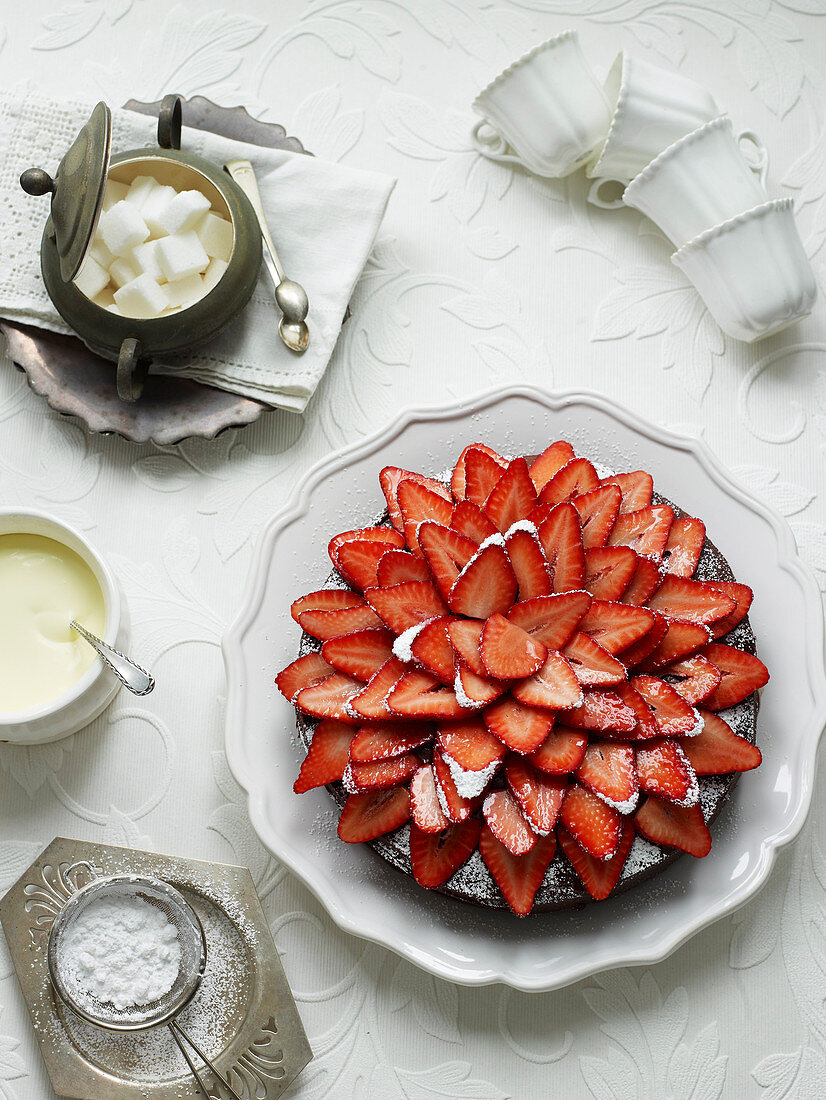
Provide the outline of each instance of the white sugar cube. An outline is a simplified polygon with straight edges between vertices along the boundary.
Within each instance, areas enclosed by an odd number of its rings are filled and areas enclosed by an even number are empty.
[[[158,240],[149,240],[137,246],[127,259],[138,269],[138,273],[147,272],[159,283],[166,283],[166,275],[160,265],[157,252]]]
[[[114,304],[114,296],[111,287],[106,287],[94,298],[94,303],[102,308],[108,308]]]
[[[102,267],[108,270],[115,258],[103,241],[97,232],[88,250],[88,254],[94,258]]]
[[[102,204],[102,210],[107,210],[116,203],[124,199],[128,191],[128,185],[108,178],[106,184]]]
[[[113,255],[121,256],[130,251],[149,237],[149,229],[135,206],[125,200],[121,200],[101,214],[99,225],[100,234],[104,243]]]
[[[228,266],[227,262],[220,259],[214,258],[210,262],[203,276],[203,295],[209,293],[218,283],[222,277]]]
[[[210,208],[210,203],[204,194],[196,190],[180,191],[170,203],[159,220],[166,232],[171,235],[193,229],[203,216]]]
[[[157,185],[147,196],[141,207],[141,214],[149,227],[152,236],[166,235],[167,231],[162,221],[170,204],[177,194],[173,186]]]
[[[112,281],[117,288],[119,288],[132,281],[142,273],[131,257],[135,254],[133,253],[128,256],[121,257],[116,260],[110,265],[109,272]]]
[[[113,303],[105,307],[108,311],[116,315],[123,316],[122,312],[117,305]]]
[[[212,258],[228,261],[231,253],[233,242],[233,230],[230,222],[209,211],[197,226],[196,231],[207,254]]]
[[[160,238],[157,243],[157,254],[161,267],[170,282],[203,272],[209,264],[209,258],[195,232],[191,230]]]
[[[202,298],[204,294],[203,279],[198,273],[175,281],[167,283],[164,287],[170,307],[179,307],[186,308]]]
[[[93,256],[87,254],[77,275],[74,280],[75,285],[87,298],[94,299],[98,293],[109,284],[109,272],[97,262]]]
[[[153,177],[145,175],[135,177],[128,189],[125,199],[140,210],[149,195],[155,188],[159,186],[157,182]]]
[[[115,304],[125,316],[137,318],[150,318],[155,317],[167,307],[167,298],[165,292],[148,273],[143,273],[116,291],[114,295]]]

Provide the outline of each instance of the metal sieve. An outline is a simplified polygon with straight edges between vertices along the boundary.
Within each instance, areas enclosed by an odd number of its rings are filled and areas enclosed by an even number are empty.
[[[200,1048],[177,1024],[176,1017],[192,999],[200,986],[206,964],[206,941],[203,928],[197,914],[178,890],[162,880],[140,875],[123,874],[98,879],[74,893],[59,912],[50,931],[47,956],[49,974],[56,993],[69,1009],[88,1023],[107,1030],[124,1032],[145,1030],[163,1025],[167,1026],[205,1097],[212,1096],[182,1041],[187,1043],[235,1100],[242,1100]],[[137,898],[160,910],[175,928],[181,949],[181,957],[178,974],[170,990],[161,997],[149,1003],[119,1009],[112,1002],[102,1002],[77,987],[77,983],[68,977],[63,951],[68,933],[80,915],[95,900],[113,897]]]

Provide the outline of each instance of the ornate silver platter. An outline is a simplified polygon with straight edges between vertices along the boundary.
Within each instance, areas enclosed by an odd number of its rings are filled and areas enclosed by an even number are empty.
[[[178,888],[197,912],[207,937],[207,965],[201,988],[179,1020],[244,1100],[276,1100],[313,1057],[248,869],[56,837],[0,901],[0,917],[54,1093],[79,1100],[183,1100],[196,1094],[194,1079],[166,1029],[119,1035],[85,1024],[58,1000],[49,980],[46,950],[50,928],[59,910],[75,891],[101,875],[132,873],[157,876]],[[225,1100],[221,1087],[210,1091],[211,1100]]]

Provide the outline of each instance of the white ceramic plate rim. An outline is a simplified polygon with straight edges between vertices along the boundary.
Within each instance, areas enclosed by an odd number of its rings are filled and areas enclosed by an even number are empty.
[[[225,744],[229,766],[239,785],[247,792],[247,805],[252,825],[264,845],[306,884],[341,929],[394,951],[441,978],[468,985],[482,985],[500,982],[525,991],[542,991],[561,987],[609,968],[660,962],[703,928],[743,905],[765,885],[780,849],[794,839],[803,826],[812,798],[818,741],[826,723],[826,665],[821,595],[813,574],[798,556],[792,531],[784,519],[737,483],[703,441],[659,427],[592,390],[549,392],[526,385],[499,387],[448,405],[404,409],[395,420],[375,434],[330,454],[312,467],[298,485],[289,503],[268,522],[260,537],[241,611],[222,642],[228,683]],[[398,943],[362,907],[357,910],[331,886],[309,854],[280,844],[269,828],[263,810],[263,789],[260,776],[245,756],[243,738],[246,715],[243,686],[247,673],[244,639],[255,618],[264,592],[267,567],[280,531],[307,511],[312,493],[324,478],[392,441],[411,424],[473,414],[511,396],[527,398],[553,413],[576,403],[592,407],[659,444],[690,453],[724,493],[768,522],[777,542],[777,568],[786,571],[800,587],[805,598],[807,674],[813,700],[809,721],[797,731],[801,748],[798,773],[793,776],[795,795],[774,832],[761,838],[759,857],[750,874],[708,906],[703,912],[643,942],[630,938],[621,950],[597,950],[577,962],[564,965],[551,976],[538,976],[505,966],[449,964],[432,956],[426,944]]]

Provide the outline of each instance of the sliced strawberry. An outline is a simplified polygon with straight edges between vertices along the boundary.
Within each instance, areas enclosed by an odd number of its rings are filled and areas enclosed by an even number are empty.
[[[518,753],[531,753],[540,746],[550,734],[554,721],[554,714],[546,710],[542,710],[521,704],[510,695],[506,695],[485,709],[483,717],[486,727],[505,745]]]
[[[418,670],[411,670],[404,673],[387,696],[387,708],[395,715],[407,718],[442,719],[455,719],[463,716],[463,708],[459,702],[454,691],[426,673]]]
[[[483,509],[488,498],[502,475],[507,462],[498,461],[485,451],[474,448],[467,451],[465,463],[465,498]]]
[[[551,651],[540,669],[531,676],[512,685],[511,692],[518,701],[528,706],[557,710],[567,710],[582,704],[582,692],[576,676],[569,662],[558,651]]]
[[[397,787],[392,789],[350,794],[340,816],[338,827],[338,835],[341,840],[350,843],[358,843],[374,839],[398,828],[410,818],[409,793],[405,787]]]
[[[670,618],[707,625],[727,616],[735,609],[737,603],[720,589],[709,583],[667,573],[655,593],[649,598],[647,606]]]
[[[587,735],[578,730],[562,726],[556,726],[550,731],[545,739],[527,758],[535,767],[546,773],[556,775],[566,775],[576,771],[585,755],[588,742]]]
[[[538,522],[538,537],[548,563],[552,581],[552,590],[557,593],[582,589],[585,571],[585,559],[578,511],[571,503],[563,503],[553,508],[547,517]]]
[[[601,480],[600,485],[615,485],[619,486],[622,496],[619,513],[624,514],[635,512],[651,504],[653,488],[653,478],[644,469],[607,476]]]
[[[480,652],[481,636],[485,621],[476,619],[454,619],[449,622],[447,629],[449,638],[455,651],[464,663],[468,665],[477,676],[486,676],[486,669],[482,662]]]
[[[293,602],[291,606],[291,614],[296,623],[299,623],[301,614],[308,611],[337,611],[365,605],[362,596],[348,589],[323,589],[309,593]]]
[[[319,683],[306,687],[299,692],[293,701],[294,706],[302,712],[314,717],[336,719],[343,722],[352,724],[356,721],[348,708],[348,703],[364,686],[361,682],[339,673],[335,673]]]
[[[585,575],[582,586],[596,599],[607,601],[617,601],[626,590],[635,574],[638,557],[629,547],[619,546],[613,547],[602,546],[591,548],[585,551]]]
[[[504,533],[515,523],[526,518],[537,502],[536,492],[524,458],[520,457],[512,460],[500,477],[485,503],[484,511],[488,518],[500,532]]]
[[[398,786],[408,781],[421,764],[421,760],[415,753],[411,752],[399,756],[368,763],[354,763],[350,762],[343,776],[345,788],[352,793],[368,790],[379,790]]]
[[[623,821],[620,840],[615,854],[607,860],[596,859],[583,849],[563,827],[558,830],[558,841],[563,852],[573,867],[589,894],[597,901],[605,900],[611,893],[618,882],[634,841],[635,831],[630,822]]]
[[[375,720],[388,720],[393,717],[387,705],[387,697],[392,689],[406,671],[407,665],[394,657],[386,661],[357,695],[352,696],[349,704],[352,711],[363,718]]]
[[[664,738],[637,746],[636,767],[640,790],[684,806],[694,805],[699,800],[699,790],[694,770],[680,745],[674,740]]]
[[[480,803],[480,797],[466,798],[460,795],[457,789],[448,764],[438,749],[433,755],[433,766],[440,806],[445,814],[451,822],[456,823],[466,820]]]
[[[660,584],[660,575],[657,565],[652,559],[636,555],[636,565],[634,573],[627,587],[620,598],[621,602],[628,604],[639,605],[645,604],[649,598]]]
[[[536,894],[543,882],[547,869],[554,857],[556,849],[556,841],[553,835],[538,840],[529,852],[521,856],[514,856],[496,838],[487,826],[482,826],[478,846],[483,859],[512,912],[518,916],[525,916],[531,911]]]
[[[388,544],[392,547],[399,548],[404,546],[403,536],[393,527],[381,526],[374,526],[343,532],[333,537],[328,544],[328,553],[334,566],[338,567],[337,555],[342,545],[350,541],[376,541]]]
[[[599,478],[591,462],[584,458],[574,458],[567,463],[546,483],[541,492],[539,499],[541,503],[550,503],[554,505],[571,501],[574,497],[582,495],[598,487],[599,483]]]
[[[637,724],[628,736],[635,740],[644,740],[660,736],[660,730],[655,719],[654,712],[642,696],[628,681],[615,686],[614,690],[624,704],[634,712],[637,718]]]
[[[561,652],[571,665],[581,686],[613,686],[626,679],[626,670],[623,664],[614,657],[602,646],[587,634],[577,631]]]
[[[421,524],[418,531],[419,544],[435,581],[442,595],[447,599],[451,589],[459,574],[478,550],[478,544],[471,539],[447,527],[428,521]]]
[[[521,679],[531,675],[543,665],[548,653],[546,646],[499,614],[493,614],[486,620],[481,636],[480,653],[482,661],[488,675],[498,679]]]
[[[710,629],[715,639],[721,638],[739,624],[748,612],[753,599],[753,592],[748,586],[735,582],[714,581],[715,587],[719,588],[735,601],[736,605],[735,610],[722,619],[710,625]]]
[[[688,578],[692,577],[700,559],[705,539],[705,526],[702,521],[694,517],[683,516],[674,520],[671,527],[668,540],[663,553],[667,573]]]
[[[382,557],[389,551],[395,549],[391,543],[374,540],[352,540],[342,544],[338,549],[334,563],[342,577],[351,584],[361,590],[377,585],[377,567]],[[384,528],[390,532],[392,528]]]
[[[446,490],[442,488],[445,495],[416,481],[406,479],[399,483],[397,492],[398,504],[403,520],[403,532],[407,546],[417,557],[421,555],[417,533],[419,525],[426,521],[432,521],[447,527],[452,516],[453,504]]]
[[[664,667],[662,673],[678,678],[672,685],[677,693],[683,697],[690,706],[695,706],[710,696],[719,685],[722,679],[722,673],[703,656],[697,654],[691,657]]]
[[[623,661],[630,667],[637,667],[647,672],[661,669],[674,662],[695,653],[709,641],[709,629],[703,625],[675,620],[669,620],[658,614],[658,621],[665,626],[656,626],[644,640],[645,646],[641,643],[623,653]],[[649,643],[660,633],[659,641],[653,649]]]
[[[357,631],[335,638],[329,639],[323,643],[321,653],[324,659],[335,669],[366,683],[385,661],[392,657],[393,634],[381,628]]]
[[[711,835],[705,823],[700,805],[696,804],[690,807],[682,807],[650,795],[637,812],[634,819],[635,828],[643,837],[656,844],[677,848],[699,858],[706,856],[711,849]]]
[[[571,638],[591,606],[591,595],[584,591],[573,591],[542,596],[516,604],[508,614],[508,619],[517,626],[530,634],[550,650],[561,648]]]
[[[587,549],[605,546],[618,515],[622,493],[617,485],[601,485],[587,493],[573,498],[572,503],[580,515],[583,547]]]
[[[437,742],[443,754],[449,756],[465,771],[481,771],[489,768],[491,764],[501,761],[505,755],[505,746],[487,728],[482,720],[474,718],[456,722],[440,724],[437,736]]]
[[[449,823],[439,804],[434,773],[431,764],[425,764],[418,769],[411,780],[410,787],[410,806],[414,826],[424,833],[438,833],[444,830]]]
[[[608,545],[628,545],[639,554],[659,560],[667,543],[669,533],[674,517],[673,509],[666,505],[650,505],[637,511],[619,515],[608,540]]]
[[[629,669],[640,666],[657,648],[665,637],[671,624],[668,619],[654,612],[654,622],[649,631],[640,638],[637,642],[623,650],[621,655],[623,664]]]
[[[461,500],[455,505],[452,516],[450,526],[459,533],[471,539],[478,545],[495,533],[496,529],[478,505],[468,500]]]
[[[622,831],[622,819],[620,813],[578,782],[567,789],[560,813],[560,819],[569,833],[588,853],[598,859],[609,860],[617,851]]]
[[[450,826],[438,834],[421,830],[414,823],[410,832],[410,852],[413,875],[419,885],[431,889],[441,886],[466,862],[478,845],[481,823],[478,818],[472,818],[461,823]]]
[[[537,493],[541,492],[545,485],[569,462],[575,457],[575,453],[570,443],[564,440],[559,440],[548,446],[532,463],[529,468],[529,472]]]
[[[639,785],[635,763],[635,751],[631,745],[596,739],[590,742],[582,762],[576,774],[579,782],[599,796],[604,801],[623,814],[631,813],[635,809],[639,795]]]
[[[704,721],[704,726],[699,735],[686,740],[682,743],[685,754],[698,776],[713,775],[747,771],[760,765],[762,758],[759,748],[734,732],[728,724],[716,714],[700,708],[699,712]]]
[[[580,706],[566,712],[564,719],[566,724],[572,728],[605,731],[613,731],[619,733],[632,733],[637,727],[637,718],[635,712],[613,691],[590,690],[585,693],[583,702]]]
[[[398,499],[398,492],[400,484],[404,481],[413,481],[450,501],[450,495],[448,489],[435,479],[426,477],[418,473],[391,466],[383,468],[379,475],[379,481],[387,503],[389,517],[394,528],[399,532],[404,533],[404,521]]]
[[[381,628],[383,624],[368,605],[363,604],[336,610],[303,610],[298,617],[299,624],[305,632],[323,641],[356,631]]]
[[[448,610],[435,585],[424,582],[407,582],[386,588],[372,588],[365,591],[365,599],[384,623],[398,636],[417,624],[436,617],[442,617],[448,615]]]
[[[451,477],[451,491],[455,501],[462,501],[468,496],[466,462],[472,452],[480,452],[485,456],[493,461],[495,465],[502,469],[507,465],[506,460],[496,452],[483,443],[473,443],[465,447],[458,459]],[[471,487],[472,492],[476,493],[480,491],[474,483]],[[492,475],[491,489],[499,474]],[[475,476],[475,471],[473,471],[472,480]],[[484,503],[485,496],[482,501],[476,503]]]
[[[527,521],[512,525],[506,535],[506,549],[517,580],[518,590],[518,601],[523,602],[538,596],[551,594],[552,588],[550,571],[534,526]]]
[[[356,764],[366,764],[403,755],[432,739],[434,730],[425,723],[412,723],[388,721],[360,727],[350,745],[350,760]]]
[[[507,783],[521,810],[533,830],[541,835],[547,835],[554,829],[562,803],[567,785],[566,778],[551,778],[528,763],[521,756],[509,754],[505,767],[505,775]]]
[[[733,647],[713,641],[702,650],[702,655],[718,668],[722,675],[721,683],[712,694],[704,700],[705,709],[716,711],[733,706],[747,698],[751,693],[763,687],[769,681],[769,673],[762,661],[755,656]]]
[[[484,708],[504,693],[508,687],[508,682],[477,675],[471,668],[462,661],[458,659],[454,679],[454,689],[461,704],[465,707],[475,710]]]
[[[538,503],[532,510],[527,519],[531,523],[537,528],[550,516],[557,506],[546,504]]]
[[[377,566],[377,585],[384,588],[407,582],[432,582],[432,576],[426,562],[408,551],[399,549],[394,549],[384,553]]]
[[[410,652],[414,661],[446,685],[452,685],[454,677],[455,654],[447,633],[447,628],[451,620],[447,618],[437,618],[425,624],[421,630],[417,633],[410,646]]]
[[[676,691],[670,684],[650,675],[637,675],[630,680],[631,686],[641,695],[652,711],[658,728],[663,737],[692,736],[697,730],[697,715],[690,705]]]
[[[482,545],[458,577],[450,593],[448,601],[451,611],[468,617],[485,619],[495,612],[506,614],[515,602],[517,593],[517,582],[504,546],[494,541]]]
[[[323,658],[320,652],[312,651],[295,660],[279,673],[275,680],[276,685],[281,693],[291,702],[302,689],[318,683],[330,676],[335,671]]]
[[[611,601],[593,600],[587,612],[579,623],[579,630],[589,635],[611,654],[622,653],[637,642],[651,630],[655,621],[654,613],[648,609]]]
[[[318,723],[315,729],[308,753],[303,762],[298,776],[293,786],[294,793],[303,793],[311,789],[340,780],[348,763],[350,746],[354,736],[353,726],[334,720],[325,720]]]
[[[483,815],[489,829],[511,854],[517,856],[527,854],[536,843],[538,836],[528,823],[511,791],[507,789],[499,789],[488,794],[483,805]]]

